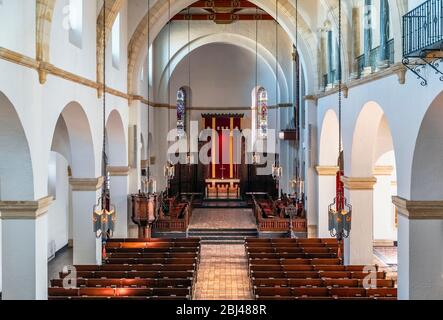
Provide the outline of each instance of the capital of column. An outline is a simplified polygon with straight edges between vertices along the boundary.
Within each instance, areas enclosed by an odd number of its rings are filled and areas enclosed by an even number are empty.
[[[129,175],[130,167],[128,166],[109,166],[108,165],[107,170],[111,176],[127,176]]]
[[[342,181],[344,184],[345,189],[352,190],[373,190],[377,180],[375,177],[342,177]]]
[[[46,214],[53,200],[53,196],[48,196],[38,200],[24,201],[0,201],[0,219],[7,220],[32,220],[42,216]]]
[[[407,200],[397,196],[392,197],[393,204],[398,208],[398,213],[407,218],[411,220],[438,220],[443,219],[443,201],[420,201],[422,200],[415,201]]]
[[[338,166],[316,166],[316,171],[318,176],[336,176],[337,172],[338,172],[339,168]]]
[[[69,181],[73,191],[96,191],[101,188],[104,182],[104,177],[99,177],[97,178],[70,178],[70,180]]]
[[[394,169],[394,167],[392,166],[376,166],[373,171],[374,176],[380,176],[384,175],[389,176],[391,175]]]

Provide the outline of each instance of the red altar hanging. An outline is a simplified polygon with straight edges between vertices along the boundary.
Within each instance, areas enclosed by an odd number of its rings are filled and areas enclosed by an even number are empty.
[[[213,142],[210,155],[211,161],[208,167],[207,179],[238,179],[239,175],[239,161],[235,161],[235,159],[239,159],[238,148],[234,140],[233,130],[241,130],[241,119],[243,115],[234,114],[236,115],[226,114],[222,115],[218,114],[205,114],[203,116],[206,129],[212,129],[218,134],[211,137],[211,141]]]

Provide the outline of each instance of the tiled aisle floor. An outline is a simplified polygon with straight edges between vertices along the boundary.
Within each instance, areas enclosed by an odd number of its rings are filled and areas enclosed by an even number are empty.
[[[195,286],[194,300],[253,300],[248,273],[247,260],[244,245],[210,245],[203,244],[201,247],[201,259],[199,269],[197,275],[197,282]]]
[[[257,224],[255,218],[251,209],[202,209],[194,209],[193,212],[190,223],[190,228],[203,229],[243,229],[256,228]]]

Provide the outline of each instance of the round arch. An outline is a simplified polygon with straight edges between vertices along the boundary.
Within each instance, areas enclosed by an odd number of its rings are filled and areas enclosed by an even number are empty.
[[[34,184],[33,169],[28,141],[21,122],[15,108],[9,99],[1,91],[0,93],[0,189],[0,200],[29,200],[34,199]]]
[[[123,121],[121,115],[116,109],[112,110],[107,119],[106,125],[107,143],[108,150],[107,154],[108,158],[108,164],[111,166],[126,166],[128,161],[127,152],[127,142]]]
[[[170,74],[173,75],[175,69],[184,58],[199,48],[209,44],[218,43],[225,43],[243,48],[251,52],[255,53],[256,47],[255,40],[241,35],[230,33],[215,33],[198,38],[191,41],[191,48],[189,51],[188,44],[179,49],[162,71],[161,78],[158,90],[158,95],[163,101],[167,95],[168,81],[170,81],[168,68],[170,68]],[[262,45],[258,44],[258,58],[265,62],[268,67],[271,71],[274,78],[276,77],[275,68],[276,60],[273,54]],[[279,92],[280,102],[288,100],[289,94],[289,87],[287,78],[280,63],[278,66],[279,88]]]
[[[63,118],[64,125],[66,126],[67,136],[69,144],[70,164],[73,177],[78,178],[88,178],[95,177],[95,157],[92,133],[89,121],[85,111],[81,105],[77,102],[74,101],[67,104],[59,116]],[[52,141],[54,141],[56,131],[54,131]]]
[[[413,159],[411,177],[411,200],[439,200],[443,199],[443,190],[442,186],[443,182],[443,128],[441,124],[443,121],[443,91],[434,99],[426,113],[421,124],[418,136],[416,141]]]
[[[333,109],[329,109],[325,113],[322,124],[320,133],[319,154],[319,166],[336,166],[338,159],[338,151],[339,145],[338,141],[339,131],[339,123],[338,118],[336,113]]]
[[[349,175],[353,177],[373,177],[374,159],[375,149],[377,141],[377,134],[382,120],[384,116],[384,112],[378,103],[371,101],[365,104],[361,110],[355,123],[353,134],[351,154],[351,159],[350,163],[346,163],[346,165],[350,165],[350,171]]]
[[[141,89],[137,80],[141,69],[144,64],[144,57],[146,57],[150,44],[146,43],[146,35],[149,29],[151,33],[151,39],[155,39],[168,21],[168,4],[156,3],[152,8],[157,14],[151,17],[151,25],[148,26],[147,20],[147,13],[143,18],[138,25],[130,41],[128,48],[129,55],[128,70],[128,91],[131,93],[137,93]],[[317,41],[310,28],[304,18],[308,14],[303,14],[303,8],[299,8],[300,22],[300,26],[298,31],[299,43],[300,60],[303,67],[307,92],[313,90],[316,86],[315,84],[317,71],[312,63],[307,63],[310,61],[315,61],[317,57],[316,51],[319,46]],[[286,0],[280,0],[281,14],[278,19],[281,26],[286,32],[294,44],[296,41],[296,32],[294,15],[292,12],[294,9],[290,1]],[[171,2],[171,16],[176,14],[197,0],[177,0]],[[275,17],[275,2],[267,0],[250,0],[255,4]],[[304,34],[301,30],[305,30]]]

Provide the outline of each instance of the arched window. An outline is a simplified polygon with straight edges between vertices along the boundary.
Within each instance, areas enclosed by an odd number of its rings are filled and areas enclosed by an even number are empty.
[[[258,136],[263,138],[267,137],[268,129],[268,95],[266,90],[262,86],[257,92],[257,114]]]
[[[121,28],[120,17],[120,13],[118,13],[112,28],[111,41],[112,39],[112,63],[114,67],[114,68],[118,69],[120,65],[120,45],[121,47],[120,38]]]
[[[177,136],[181,138],[185,136],[185,132],[186,128],[185,126],[186,120],[186,92],[184,88],[180,88],[177,92],[177,104],[176,108],[177,114]]]
[[[82,48],[83,14],[83,0],[69,0],[68,12],[69,30],[69,40],[71,43],[79,48]]]

